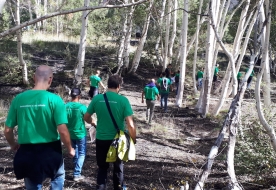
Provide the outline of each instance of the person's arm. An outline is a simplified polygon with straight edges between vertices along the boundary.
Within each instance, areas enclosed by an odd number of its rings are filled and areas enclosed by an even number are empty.
[[[142,93],[142,103],[144,103],[144,90]]]
[[[87,112],[86,114],[85,112],[84,119],[88,124],[90,124],[95,127],[96,125],[95,120],[94,122],[91,116],[91,114],[90,114]]]
[[[69,156],[69,157],[73,158],[75,155],[75,149],[72,148],[71,143],[70,135],[68,131],[67,126],[64,124],[62,124],[60,125],[57,126],[58,133],[59,131],[61,141],[62,141],[66,148],[68,152]]]
[[[99,83],[102,87],[103,89],[107,89],[106,88],[101,81]]]
[[[125,118],[126,120],[129,134],[132,139],[134,143],[135,145],[136,143],[136,126],[135,128],[134,123],[132,117],[133,116],[129,116]]]
[[[87,79],[86,84],[88,86],[90,86],[90,79]]]
[[[160,95],[158,94],[157,96],[157,100],[160,101]]]
[[[5,126],[4,131],[4,135],[6,139],[10,146],[11,150],[16,151],[17,151],[20,145],[16,142],[15,141],[14,137],[13,128],[8,128],[10,127]]]

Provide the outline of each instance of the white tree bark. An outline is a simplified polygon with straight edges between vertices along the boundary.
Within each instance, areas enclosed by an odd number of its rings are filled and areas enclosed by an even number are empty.
[[[88,15],[89,11],[83,11],[82,20],[82,25],[81,32],[79,49],[78,54],[78,59],[77,57],[78,62],[75,73],[75,83],[78,87],[82,82],[82,79],[84,70],[85,52],[86,46],[86,42],[88,23]],[[88,7],[90,2],[90,0],[84,0],[84,7]]]
[[[35,0],[36,5],[35,6],[35,11],[36,17],[41,17],[42,13],[41,15],[41,0]],[[41,22],[36,22],[36,29],[39,30],[40,30],[41,24]]]
[[[171,62],[173,55],[173,50],[174,42],[176,37],[177,25],[177,12],[178,4],[178,0],[173,0],[174,5],[173,10],[174,10],[173,13],[172,19],[173,25],[171,35],[170,42],[169,40],[168,56],[169,63],[171,63]]]
[[[148,15],[147,15],[145,23],[143,28],[142,35],[142,36],[139,43],[134,55],[134,56],[131,69],[130,69],[129,73],[133,72],[134,73],[135,73],[139,65],[140,60],[141,58],[142,52],[147,36],[148,29],[150,21],[151,13],[154,0],[150,0],[150,4],[148,8]]]
[[[262,52],[262,60],[264,63],[264,75],[263,88],[264,104],[267,108],[268,107],[271,105],[270,86],[270,80],[271,82],[270,76],[269,57],[268,53],[269,53],[268,49],[269,47],[269,43],[270,42],[266,43],[267,40],[265,39],[269,38],[270,32],[270,26],[271,22],[270,22],[266,24],[268,25],[264,26],[264,30],[262,34],[261,42]],[[269,0],[265,0],[266,9],[267,14],[265,15],[263,4],[261,5],[260,10],[260,22],[264,24],[266,18],[265,18],[266,16],[268,17]],[[269,32],[266,32],[267,31]]]
[[[143,3],[147,1],[148,0],[140,0],[138,1],[133,3],[114,5],[104,5],[94,6],[84,7],[73,9],[68,10],[64,11],[60,11],[48,14],[40,17],[23,23],[18,26],[16,26],[5,31],[1,33],[0,34],[0,38],[2,38],[8,35],[13,33],[22,28],[36,23],[41,21],[47,19],[61,15],[62,15],[79,12],[81,11],[92,10],[107,8],[120,8],[132,6],[138,5]]]
[[[195,44],[194,56],[193,63],[193,84],[194,92],[196,95],[197,91],[197,83],[195,75],[196,77],[196,68],[197,58],[198,42],[199,33],[200,25],[200,15],[202,10],[203,0],[200,0],[199,5],[198,13],[197,18],[197,22],[196,26],[197,26],[195,34],[196,35]]]
[[[187,56],[186,55],[187,47],[187,43],[188,25],[188,14],[186,11],[190,10],[189,9],[189,2],[188,0],[184,0],[184,10],[187,10],[185,11],[183,11],[183,17],[181,33],[182,39],[181,48],[180,67],[180,71],[179,86],[177,95],[176,100],[176,104],[178,107],[182,107],[183,98],[184,86],[185,79],[186,65],[186,61]]]
[[[2,14],[3,8],[6,1],[7,0],[0,0],[0,14]]]
[[[213,66],[213,58],[214,52],[213,54],[215,43],[215,33],[211,25],[217,23],[218,15],[219,1],[210,1],[209,12],[210,15],[209,22],[207,30],[207,39],[206,50],[205,65],[203,81],[203,85],[202,89],[205,89],[201,91],[202,95],[201,105],[199,105],[199,110],[198,108],[199,114],[200,112],[203,117],[205,117],[209,110],[210,94],[213,75],[212,64]]]
[[[22,68],[21,67],[22,74],[23,84],[29,84],[28,77],[28,72],[27,65],[23,58],[22,43],[22,37],[21,30],[19,30],[16,32],[17,40],[17,50],[19,62]],[[16,9],[15,17],[16,25],[20,25],[20,0],[16,0]]]
[[[159,22],[159,33],[158,37],[156,41],[155,50],[157,59],[159,63],[159,64],[163,65],[163,61],[164,61],[162,56],[160,52],[161,52],[164,50],[161,47],[161,51],[159,51],[159,48],[161,40],[163,29],[163,19],[165,11],[166,4],[166,0],[163,0],[162,5],[162,6]]]
[[[163,61],[164,59],[163,64],[163,69],[164,71],[170,61],[168,56],[169,46],[170,29],[171,27],[170,28],[171,22],[171,16],[172,4],[172,0],[168,0],[168,1],[167,5],[168,3],[166,18],[166,28],[165,39],[164,54]]]
[[[133,21],[132,22],[133,18],[133,13],[135,9],[134,5],[133,7],[132,5],[130,8],[129,14],[128,16],[127,31],[125,39],[124,47],[123,58],[123,63],[126,69],[128,69],[129,65],[129,54],[130,44],[131,36]]]
[[[250,0],[245,0],[246,4],[242,11],[238,27],[233,46],[233,50],[232,53],[227,49],[217,34],[217,31],[216,34],[217,38],[220,45],[227,56],[230,64],[227,66],[229,67],[226,72],[226,77],[225,75],[226,80],[224,84],[220,98],[216,106],[214,111],[214,115],[217,115],[222,107],[224,103],[225,99],[227,95],[231,74],[232,74],[233,88],[233,94],[234,96],[237,92],[237,77],[236,79],[237,74],[235,64],[236,60],[238,56],[238,52],[242,41],[242,37],[245,30],[244,29],[244,25],[246,16],[249,8]],[[230,67],[231,65],[231,70],[232,72],[230,74]]]

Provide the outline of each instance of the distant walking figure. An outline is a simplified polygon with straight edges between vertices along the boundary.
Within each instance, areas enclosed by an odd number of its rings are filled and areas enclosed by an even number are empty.
[[[99,94],[99,83],[104,89],[106,88],[101,81],[101,78],[99,77],[100,73],[100,70],[97,70],[95,75],[91,75],[90,78],[87,83],[90,85],[90,89],[89,94],[91,98],[91,99],[98,94]]]

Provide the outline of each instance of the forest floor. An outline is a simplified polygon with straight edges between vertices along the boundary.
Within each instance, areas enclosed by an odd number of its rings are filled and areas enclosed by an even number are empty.
[[[229,105],[224,106],[222,115],[218,117],[211,117],[203,118],[193,109],[197,99],[192,98],[192,88],[185,85],[184,104],[183,108],[179,108],[174,105],[175,99],[175,92],[170,93],[168,109],[167,113],[161,112],[159,101],[156,105],[153,125],[147,125],[145,118],[146,105],[141,103],[141,93],[146,79],[154,77],[157,78],[155,71],[147,66],[140,65],[139,70],[136,75],[127,75],[124,79],[124,83],[120,93],[128,98],[134,111],[134,119],[137,129],[136,160],[125,163],[124,170],[125,181],[129,190],[160,190],[171,189],[178,190],[187,180],[192,190],[195,186],[201,173],[202,169],[206,163],[209,152],[219,133],[225,115]],[[87,154],[82,173],[87,178],[83,181],[75,183],[72,179],[73,167],[72,160],[65,155],[65,164],[66,174],[65,189],[84,190],[95,189],[97,169],[95,154],[95,144],[88,141]],[[19,190],[24,189],[24,180],[16,180],[13,172],[13,168],[12,164],[14,153],[9,150],[8,146],[1,129],[0,136],[0,190],[15,189]],[[206,181],[204,189],[214,190],[225,189],[229,180],[226,163],[227,137],[225,139],[214,162],[211,173]],[[274,179],[267,184],[255,182],[253,178],[248,174],[237,175],[238,180],[243,187],[248,190],[261,189],[272,189],[276,184],[272,173],[270,178]],[[90,102],[87,97],[88,88],[83,93],[83,97],[82,102],[88,105]],[[108,189],[112,189],[112,164],[109,174]],[[212,96],[210,110],[212,110],[218,97]],[[249,105],[255,104],[249,102],[244,108],[244,113],[249,113],[250,108]],[[45,188],[49,186],[49,180],[46,180],[44,184]],[[12,87],[16,89],[19,87]]]

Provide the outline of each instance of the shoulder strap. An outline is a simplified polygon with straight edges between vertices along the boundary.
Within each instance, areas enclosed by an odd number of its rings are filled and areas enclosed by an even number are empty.
[[[113,123],[115,128],[116,128],[117,132],[120,133],[119,127],[118,126],[111,111],[109,103],[107,97],[106,93],[104,93],[104,96],[103,94],[105,101],[106,105],[108,110]]]

